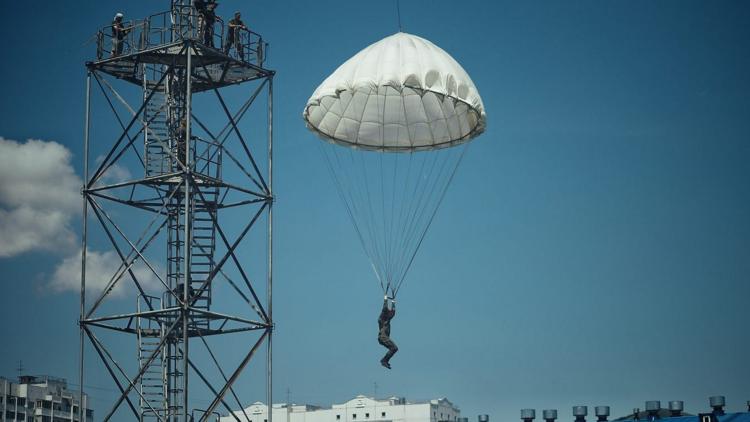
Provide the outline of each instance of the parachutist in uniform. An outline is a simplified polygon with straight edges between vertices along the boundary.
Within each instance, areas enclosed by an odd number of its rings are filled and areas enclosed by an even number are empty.
[[[383,305],[378,321],[379,329],[378,342],[389,350],[381,360],[381,365],[391,370],[391,367],[389,361],[398,350],[398,348],[394,342],[390,338],[390,321],[395,315],[395,299],[391,299],[391,307],[389,310],[388,303],[389,297],[385,295]]]

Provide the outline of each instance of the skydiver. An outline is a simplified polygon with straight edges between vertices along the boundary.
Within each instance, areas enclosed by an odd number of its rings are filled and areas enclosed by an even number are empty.
[[[389,361],[398,350],[398,348],[394,342],[390,338],[390,321],[395,315],[395,298],[390,298],[386,295],[385,295],[382,309],[378,321],[379,329],[378,342],[389,350],[380,361],[381,365],[391,370],[391,367]],[[391,309],[389,309],[388,304],[389,298],[391,302]]]

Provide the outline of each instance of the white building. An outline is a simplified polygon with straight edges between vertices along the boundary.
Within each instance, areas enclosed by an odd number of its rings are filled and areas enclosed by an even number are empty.
[[[460,415],[460,410],[445,398],[419,402],[407,402],[405,398],[374,399],[360,395],[342,404],[334,404],[330,407],[321,407],[312,405],[276,404],[272,405],[272,422],[457,422]],[[243,422],[268,422],[267,405],[257,402],[242,411],[232,412]],[[220,418],[222,422],[237,421],[234,417],[230,415]]]
[[[17,384],[0,376],[0,421],[5,422],[13,421],[34,422],[66,422],[79,421],[78,415],[79,409],[79,392],[68,390],[66,380],[47,376],[20,376]],[[85,422],[93,422],[93,412],[88,407],[88,398],[84,393]]]

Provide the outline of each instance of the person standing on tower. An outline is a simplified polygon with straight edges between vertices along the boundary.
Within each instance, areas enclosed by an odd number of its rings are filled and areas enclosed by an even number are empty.
[[[248,29],[242,21],[240,12],[236,11],[233,19],[228,22],[228,28],[227,39],[224,48],[224,53],[229,54],[230,47],[234,44],[239,56],[240,60],[244,60],[244,54],[240,31],[241,29],[248,30]]]
[[[214,1],[211,1],[206,4],[196,1],[195,5],[199,15],[199,38],[206,46],[213,47],[214,45],[214,27],[215,23],[218,18],[215,12],[216,7],[220,4]]]
[[[391,367],[389,361],[398,350],[398,348],[394,342],[390,338],[390,321],[395,315],[395,299],[390,298],[386,295],[384,298],[383,306],[378,321],[379,329],[378,342],[389,350],[380,361],[381,365],[391,370]],[[391,302],[391,309],[389,309],[388,304],[389,298]]]
[[[111,26],[112,30],[112,44],[111,57],[115,57],[121,55],[123,50],[124,44],[124,38],[130,30],[130,28],[125,28],[123,24],[123,14],[119,12],[114,16],[113,22]]]

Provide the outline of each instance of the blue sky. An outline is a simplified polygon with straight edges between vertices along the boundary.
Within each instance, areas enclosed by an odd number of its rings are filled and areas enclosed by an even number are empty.
[[[449,397],[469,417],[488,412],[495,420],[516,420],[519,408],[556,408],[567,418],[573,405],[610,405],[614,415],[622,415],[650,400],[685,400],[687,412],[706,410],[708,395],[726,394],[729,410],[740,410],[749,393],[750,251],[750,6],[745,2],[660,1],[496,2],[401,1],[403,30],[430,39],[460,62],[478,86],[487,111],[488,130],[471,146],[402,289],[392,335],[401,349],[386,372],[377,362],[384,350],[376,344],[376,318],[382,297],[315,144],[300,118],[304,103],[317,85],[345,59],[397,29],[395,7],[389,2],[305,1],[260,3],[225,0],[218,10],[225,17],[234,9],[271,44],[268,66],[278,71],[274,87],[276,158],[275,397],[283,402],[289,388],[292,401],[324,404],[343,401],[356,394],[397,395],[415,399]],[[70,163],[81,176],[85,60],[93,59],[94,47],[86,40],[119,9],[129,17],[141,17],[166,7],[168,2],[138,1],[122,2],[0,2],[0,35],[4,41],[0,106],[0,137],[21,142],[31,138],[57,142],[71,152]],[[2,316],[0,374],[12,377],[21,358],[29,371],[76,379],[78,295],[48,287],[67,251],[52,238],[47,245],[0,259]],[[89,380],[99,416],[114,393],[103,370],[93,364]],[[238,389],[248,403],[266,398],[249,379]],[[244,345],[228,342],[223,347],[241,352]],[[80,230],[79,216],[73,216],[70,229]]]

